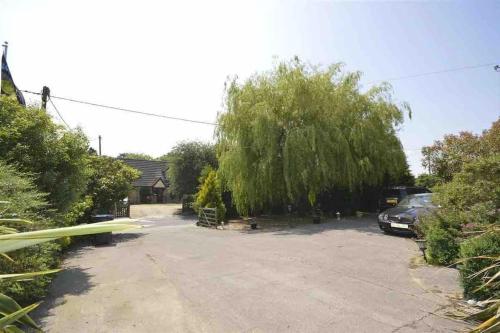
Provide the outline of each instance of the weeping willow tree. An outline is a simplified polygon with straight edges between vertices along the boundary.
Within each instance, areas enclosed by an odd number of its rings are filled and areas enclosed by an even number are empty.
[[[306,196],[313,207],[318,194],[327,189],[344,188],[354,189],[362,184],[371,185],[379,184],[387,175],[396,177],[406,171],[406,158],[396,132],[403,120],[405,111],[411,112],[407,104],[397,105],[391,99],[391,88],[387,83],[377,86],[364,93],[360,92],[359,84],[360,72],[348,73],[343,72],[340,64],[333,65],[324,70],[318,67],[306,65],[297,59],[291,61],[279,63],[271,71],[255,75],[241,84],[234,78],[227,87],[225,98],[225,111],[219,115],[219,124],[216,134],[218,139],[219,171],[228,189],[232,192],[234,204],[241,214],[266,207],[292,203]]]

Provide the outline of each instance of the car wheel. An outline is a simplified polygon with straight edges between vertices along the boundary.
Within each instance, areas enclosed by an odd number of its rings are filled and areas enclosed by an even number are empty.
[[[392,233],[390,229],[382,228],[380,228],[384,234],[391,234]]]

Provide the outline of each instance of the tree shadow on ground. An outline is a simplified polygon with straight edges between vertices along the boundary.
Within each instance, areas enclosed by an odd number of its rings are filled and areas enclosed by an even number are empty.
[[[145,236],[147,234],[145,233],[116,233],[118,234],[113,234],[112,240],[112,244],[116,245],[117,244],[135,240]]]
[[[78,296],[86,293],[95,286],[90,282],[92,275],[86,272],[88,269],[77,267],[68,267],[59,272],[52,282],[47,295],[41,305],[36,310],[31,313],[32,318],[38,323],[42,325],[46,322],[47,318],[51,316],[51,310],[65,303],[64,297],[68,295]]]
[[[377,222],[376,217],[365,217],[361,218],[351,217],[339,219],[332,218],[321,221],[323,222],[318,224],[309,223],[299,224],[293,225],[293,224],[277,226],[266,225],[266,223],[258,223],[258,229],[254,230],[247,228],[239,231],[243,233],[248,234],[270,233],[277,236],[300,235],[313,235],[322,233],[327,231],[338,230],[351,230],[372,235],[379,235],[384,234],[380,229]],[[394,233],[386,234],[390,237],[401,237],[410,238],[414,236],[410,233]]]

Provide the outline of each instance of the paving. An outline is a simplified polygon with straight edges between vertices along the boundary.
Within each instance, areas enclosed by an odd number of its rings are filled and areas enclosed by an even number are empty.
[[[35,314],[47,332],[401,332],[447,332],[462,331],[467,327],[462,323],[446,318],[444,314],[451,301],[460,291],[455,270],[414,264],[419,254],[416,244],[407,237],[384,235],[379,231],[375,220],[369,218],[335,221],[280,230],[219,230],[196,227],[192,219],[178,216],[166,216],[161,218],[145,218],[140,221],[145,227],[137,232],[115,235],[115,244],[103,247],[82,246],[70,253],[65,263],[66,270],[60,273],[52,284],[49,297]]]

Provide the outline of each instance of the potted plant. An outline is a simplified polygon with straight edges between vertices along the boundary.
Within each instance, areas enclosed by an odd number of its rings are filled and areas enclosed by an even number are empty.
[[[248,222],[250,226],[250,229],[254,230],[257,229],[257,224],[254,218],[248,218]]]

